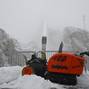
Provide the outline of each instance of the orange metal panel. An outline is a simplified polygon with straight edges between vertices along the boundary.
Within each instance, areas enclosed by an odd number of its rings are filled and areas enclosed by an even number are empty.
[[[28,66],[27,66],[23,68],[22,71],[22,75],[30,75],[34,72],[32,72],[32,68]]]
[[[83,71],[84,63],[84,58],[79,56],[75,56],[74,54],[70,53],[59,53],[55,54],[51,57],[49,58],[48,65],[48,71],[50,72],[61,73],[68,74],[72,74],[81,75]]]

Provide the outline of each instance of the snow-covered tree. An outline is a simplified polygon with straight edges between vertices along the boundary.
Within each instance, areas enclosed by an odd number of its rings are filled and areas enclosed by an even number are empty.
[[[18,65],[19,62],[17,61],[20,59],[17,58],[19,54],[16,49],[17,48],[16,44],[17,44],[15,39],[10,38],[8,34],[2,29],[0,27],[0,66],[14,65]]]
[[[72,27],[66,27],[64,30],[64,37],[63,35],[64,39],[64,43],[66,52],[67,51],[71,51],[76,53],[77,52],[89,51],[89,31],[83,29]],[[86,57],[87,61],[87,66],[86,64],[87,68],[88,70],[89,68],[89,59],[88,61],[89,57]]]
[[[81,51],[79,52],[89,50],[89,31],[78,28],[72,27],[66,27],[64,30],[64,37],[63,35],[64,39],[64,43],[66,44],[64,44],[68,50],[69,51],[74,51],[72,52]]]

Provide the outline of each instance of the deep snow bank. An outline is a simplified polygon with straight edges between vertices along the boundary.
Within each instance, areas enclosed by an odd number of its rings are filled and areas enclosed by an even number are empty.
[[[28,76],[30,75],[26,75],[24,76],[23,76],[16,80],[8,84],[4,84],[1,86],[0,87],[3,88],[7,88],[20,89],[48,89],[53,88],[51,89],[55,88],[60,89],[64,89],[62,85],[59,85],[52,83],[51,82],[40,77],[41,76],[32,75]]]
[[[18,66],[13,66],[15,67],[1,67],[0,70],[0,89],[2,88],[7,89],[5,88],[18,89],[51,89],[49,88],[56,89],[54,88],[59,89],[71,89],[69,88],[74,86],[72,86],[68,87],[70,86],[65,86],[58,84],[60,85],[56,84],[55,84],[47,80],[46,80],[39,76],[33,75],[29,75],[21,76],[21,73],[22,67]],[[78,79],[78,84],[75,86],[73,87],[76,89],[89,89],[89,71],[86,72],[88,73],[84,72],[83,75],[81,75]]]
[[[0,67],[0,84],[1,84],[12,81],[18,78],[21,74],[21,69],[23,69],[19,66],[14,66],[10,67]]]
[[[21,73],[22,67],[18,66],[14,66],[12,67],[1,67],[0,70],[0,89],[2,88],[7,89],[5,88],[18,89],[48,89],[56,87],[58,89],[65,89],[61,87],[63,86],[62,85],[58,85],[50,82],[49,80],[45,80],[45,79],[39,76],[33,75],[29,75],[21,76]]]

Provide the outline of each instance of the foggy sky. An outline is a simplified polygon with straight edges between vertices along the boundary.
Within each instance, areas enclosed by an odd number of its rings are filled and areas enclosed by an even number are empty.
[[[0,0],[0,28],[3,28],[11,37],[16,38],[19,42],[23,43],[27,43],[31,41],[32,39],[35,40],[38,36],[39,38],[39,34],[41,34],[43,28],[42,28],[44,21],[45,20],[47,24],[48,28],[63,30],[64,27],[69,26],[73,26],[83,28],[83,15],[87,16],[86,17],[86,29],[89,29],[89,0]]]

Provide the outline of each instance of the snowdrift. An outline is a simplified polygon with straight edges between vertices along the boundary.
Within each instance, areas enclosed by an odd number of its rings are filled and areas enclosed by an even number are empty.
[[[8,89],[6,88],[11,89],[71,89],[69,88],[74,86],[69,86],[71,87],[62,85],[58,84],[55,84],[49,81],[50,80],[45,80],[45,79],[39,76],[37,76],[33,74],[34,75],[29,75],[21,76],[21,73],[22,67],[18,66],[13,66],[15,67],[4,67],[0,68],[0,89],[4,88],[2,89]],[[86,74],[84,71],[84,74],[78,78],[78,85],[73,87],[75,88],[73,89],[89,89],[89,72],[88,70]]]
[[[46,89],[55,88],[55,87],[59,89],[64,89],[62,86],[62,85],[55,84],[50,82],[49,80],[45,80],[45,79],[39,76],[37,76],[33,74],[34,75],[29,75],[21,76],[21,73],[22,67],[17,66],[15,67],[4,67],[0,68],[0,85],[1,83],[0,88],[4,88],[4,89],[8,88],[13,89]]]
[[[22,68],[18,66],[15,66],[11,67],[1,67],[0,70],[0,84],[7,83],[11,81],[16,80],[20,75],[21,77],[21,70]]]

